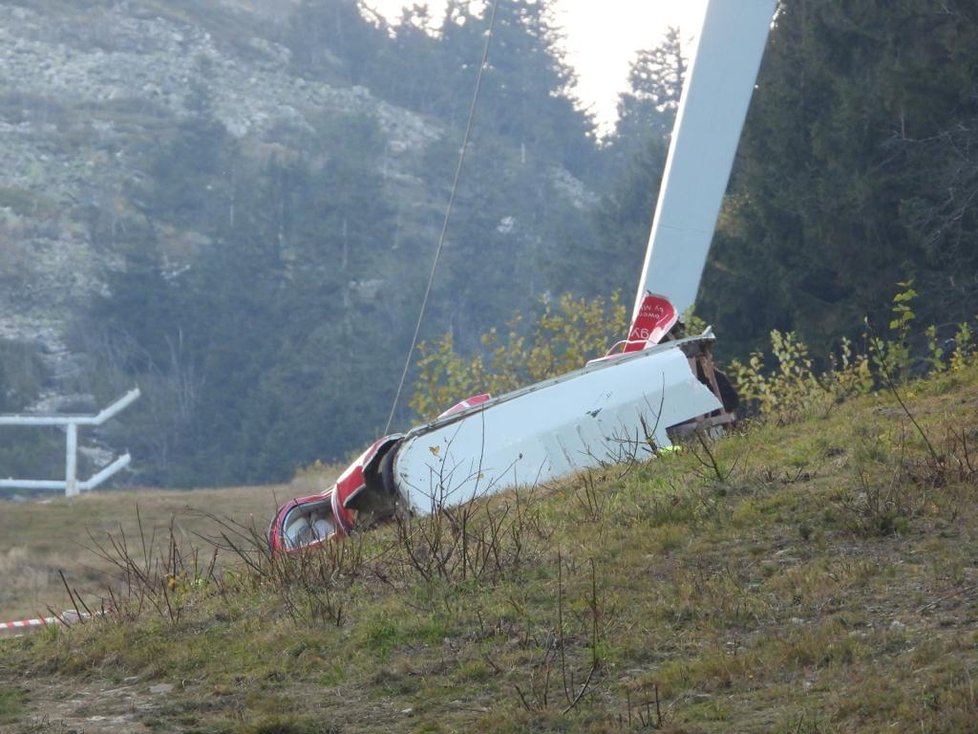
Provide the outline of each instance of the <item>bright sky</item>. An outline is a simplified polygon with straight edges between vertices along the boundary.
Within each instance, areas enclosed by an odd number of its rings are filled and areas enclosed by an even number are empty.
[[[652,48],[659,44],[668,26],[680,26],[683,39],[691,39],[699,31],[706,0],[553,0],[558,23],[564,30],[568,62],[574,67],[578,77],[577,95],[586,104],[592,107],[601,125],[605,128],[613,124],[618,93],[626,88],[629,66],[638,50]],[[399,15],[400,7],[406,4],[405,0],[373,0],[369,4],[393,18]],[[444,5],[444,0],[428,0],[433,16],[439,17]]]

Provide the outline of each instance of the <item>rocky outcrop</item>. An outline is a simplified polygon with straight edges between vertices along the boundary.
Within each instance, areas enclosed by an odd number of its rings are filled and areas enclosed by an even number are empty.
[[[140,1],[59,3],[42,1],[0,4],[0,167],[5,172],[0,188],[0,338],[39,341],[59,374],[72,362],[65,358],[64,330],[72,312],[103,287],[101,273],[118,265],[118,254],[99,235],[99,227],[123,228],[133,216],[125,192],[139,176],[140,147],[191,114],[201,95],[206,96],[212,114],[234,137],[254,143],[253,149],[282,144],[275,134],[277,128],[312,129],[313,120],[327,112],[362,112],[376,117],[386,139],[384,175],[400,188],[413,180],[411,171],[427,144],[442,133],[430,121],[380,101],[363,88],[335,86],[299,76],[292,67],[289,50],[275,39],[292,6],[292,0],[200,2],[197,16],[187,11],[192,3]],[[172,233],[176,240],[194,241],[196,233]]]

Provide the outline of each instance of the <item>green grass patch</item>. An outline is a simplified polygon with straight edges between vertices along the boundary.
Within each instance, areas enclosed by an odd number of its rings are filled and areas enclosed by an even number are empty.
[[[978,674],[978,637],[973,630],[978,585],[971,540],[978,535],[978,507],[965,447],[978,430],[974,401],[978,373],[959,370],[947,391],[916,385],[906,405],[946,462],[935,466],[923,438],[891,396],[862,397],[783,427],[759,425],[732,436],[633,466],[601,470],[544,490],[499,496],[463,515],[413,521],[409,530],[390,525],[313,554],[270,560],[257,545],[240,556],[219,545],[216,566],[191,562],[214,553],[206,524],[171,535],[172,495],[139,495],[141,522],[158,530],[155,546],[144,552],[136,524],[125,516],[115,494],[112,519],[126,530],[133,557],[151,559],[146,582],[113,587],[122,612],[72,627],[0,642],[0,669],[8,682],[7,718],[25,729],[31,720],[17,691],[30,684],[30,707],[35,718],[64,711],[69,692],[83,687],[99,703],[84,715],[122,715],[150,728],[207,731],[562,731],[821,732],[966,731],[978,717],[973,681]],[[27,557],[67,512],[81,513],[95,497],[31,508],[31,523],[0,521]],[[110,693],[126,688],[130,713],[112,714]],[[901,522],[886,530],[871,522],[890,513]],[[95,587],[85,587],[81,598],[97,604]],[[205,500],[217,491],[179,495]]]
[[[25,709],[26,698],[26,693],[21,689],[10,689],[5,687],[0,689],[0,723],[11,720],[22,713]]]

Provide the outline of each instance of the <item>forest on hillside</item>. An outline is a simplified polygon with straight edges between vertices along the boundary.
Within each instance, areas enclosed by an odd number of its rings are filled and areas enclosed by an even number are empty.
[[[303,0],[277,33],[299,77],[356,89],[436,122],[444,132],[426,147],[409,175],[392,176],[378,122],[368,114],[338,110],[309,127],[282,127],[260,153],[217,121],[203,59],[184,120],[143,145],[139,179],[128,183],[124,196],[140,217],[130,220],[121,242],[113,219],[93,211],[89,230],[122,251],[125,265],[105,273],[106,288],[73,327],[74,346],[89,356],[88,378],[108,397],[138,382],[145,396],[104,438],[133,451],[139,484],[198,486],[283,480],[306,463],[347,459],[384,429],[425,289],[471,106],[490,20],[485,3],[452,0],[437,18],[417,4],[393,24],[373,14],[362,0]],[[885,321],[898,282],[914,282],[920,321],[948,329],[973,315],[978,278],[975,203],[978,179],[978,7],[962,0],[905,0],[896,4],[867,0],[781,0],[696,309],[719,333],[722,360],[762,347],[771,329],[795,330],[823,356],[840,335],[858,333],[863,316]],[[432,340],[449,331],[460,353],[480,350],[479,334],[505,325],[519,309],[528,325],[540,304],[564,293],[589,298],[631,297],[644,250],[686,64],[675,31],[635,56],[616,128],[603,138],[574,94],[574,73],[561,51],[547,0],[500,0],[464,163],[421,337]],[[31,360],[8,344],[0,352],[0,396],[7,411],[20,409],[31,398]],[[192,233],[200,243],[191,266],[174,267],[162,234],[174,230]],[[51,460],[40,450],[8,442],[0,452],[16,469]],[[393,429],[405,429],[416,418],[401,400]],[[625,324],[608,324],[611,342]]]

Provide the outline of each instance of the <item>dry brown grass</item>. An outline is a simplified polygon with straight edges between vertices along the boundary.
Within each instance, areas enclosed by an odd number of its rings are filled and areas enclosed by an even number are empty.
[[[58,571],[64,573],[72,587],[83,593],[94,593],[109,581],[112,567],[94,551],[96,544],[111,535],[123,535],[135,542],[153,537],[164,538],[169,534],[171,519],[177,538],[189,541],[216,536],[219,531],[214,515],[244,526],[253,526],[263,533],[277,505],[292,497],[319,491],[330,477],[325,477],[321,482],[305,474],[296,484],[180,491],[149,489],[125,491],[95,491],[73,498],[48,496],[27,502],[0,502],[0,622],[48,614],[50,609],[63,610],[71,605]]]
[[[595,471],[550,487],[498,497],[458,513],[384,527],[312,553],[286,557],[251,554],[252,566],[212,570],[208,550],[176,549],[134,583],[113,616],[0,642],[0,731],[95,732],[107,720],[120,730],[317,734],[327,731],[627,732],[632,731],[881,734],[894,731],[971,732],[978,717],[978,642],[974,622],[978,609],[978,494],[973,447],[978,438],[978,370],[907,385],[903,397],[939,458],[938,462],[892,395],[862,397],[800,423],[758,425],[711,443],[621,470]]]

